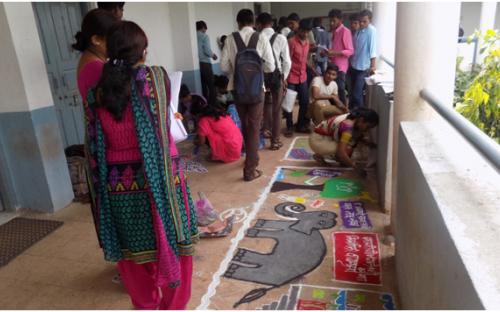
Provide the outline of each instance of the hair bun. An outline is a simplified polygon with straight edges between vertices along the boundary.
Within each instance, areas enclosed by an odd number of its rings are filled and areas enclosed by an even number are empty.
[[[80,31],[78,31],[75,35],[74,37],[76,41],[73,45],[72,43],[72,48],[75,50],[82,52],[87,49],[87,43],[82,32]]]

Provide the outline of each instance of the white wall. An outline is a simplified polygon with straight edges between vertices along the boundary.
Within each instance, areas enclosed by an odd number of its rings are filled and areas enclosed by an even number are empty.
[[[210,39],[210,42],[213,52],[219,56],[219,59],[215,63],[219,63],[220,57],[220,51],[216,40],[222,35],[227,35],[236,30],[235,25],[236,16],[233,15],[233,4],[229,2],[225,3],[194,2],[195,12],[195,17],[196,21],[202,20],[206,22],[208,27],[207,33]]]
[[[479,29],[479,25],[481,10],[481,2],[462,2],[461,6],[460,19],[460,24],[464,31],[464,36],[469,36],[473,34],[476,29]],[[458,34],[458,29],[457,32]]]
[[[2,80],[0,80],[0,94],[9,97],[5,98],[0,97],[0,112],[15,112],[32,110],[45,107],[53,106],[53,101],[43,56],[42,49],[36,25],[35,18],[31,3],[28,2],[24,3],[0,3],[1,16],[0,21],[1,25],[0,29],[1,47],[2,56],[0,60],[0,71],[2,74]]]
[[[500,222],[498,202],[500,198],[500,176],[486,160],[459,134],[440,118],[432,122],[401,122],[399,141],[399,159],[397,187],[398,195],[398,210],[396,224],[396,268],[402,309],[500,309],[500,281],[498,241],[500,234]]]
[[[176,62],[174,61],[174,57],[172,35],[172,28],[169,17],[170,15],[168,3],[157,2],[153,3],[127,2],[124,12],[124,18],[136,22],[146,32],[149,42],[147,61],[148,65],[159,65],[163,66],[169,71],[173,71],[177,70]]]
[[[500,30],[500,4],[498,3],[497,2],[497,7],[495,21],[495,29]]]
[[[282,16],[287,16],[294,12],[298,14],[301,18],[321,16],[327,16],[329,11],[334,8],[339,9],[343,11],[348,12],[361,11],[363,2],[307,2],[271,2],[271,13],[278,18]]]

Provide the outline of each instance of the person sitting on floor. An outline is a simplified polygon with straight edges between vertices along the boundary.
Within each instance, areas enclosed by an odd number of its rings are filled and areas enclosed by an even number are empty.
[[[330,64],[328,65],[324,75],[315,77],[312,81],[310,91],[310,102],[311,114],[314,124],[317,125],[323,121],[331,117],[347,113],[348,111],[347,107],[341,102],[338,96],[338,88],[335,81],[338,71],[338,66]]]
[[[377,145],[364,140],[364,133],[378,125],[379,120],[379,116],[374,110],[366,108],[357,108],[349,113],[332,117],[316,126],[313,133],[309,136],[309,144],[314,153],[314,159],[324,165],[326,164],[325,158],[333,158],[344,166],[353,168],[364,174],[364,169],[362,165],[354,162],[351,158],[354,149],[359,142],[364,143],[373,149]]]
[[[216,102],[224,108],[227,109],[229,105],[234,104],[234,100],[230,92],[229,93],[227,89],[229,81],[229,80],[226,76],[222,75],[215,75],[214,77],[214,81],[216,92]]]
[[[180,89],[179,96],[179,106],[178,111],[181,115],[184,126],[188,133],[192,133],[196,132],[197,124],[196,126],[196,121],[192,114],[191,109],[194,103],[202,102],[206,102],[205,98],[201,95],[193,93],[191,93],[187,85],[182,84]]]
[[[208,143],[211,150],[211,155],[208,160],[215,161],[221,161],[228,163],[240,160],[243,142],[243,137],[240,131],[227,112],[221,106],[217,104],[210,106],[205,102],[202,101],[192,102],[191,111],[192,115],[197,119],[198,130],[196,139],[194,141],[195,145],[202,146]]]

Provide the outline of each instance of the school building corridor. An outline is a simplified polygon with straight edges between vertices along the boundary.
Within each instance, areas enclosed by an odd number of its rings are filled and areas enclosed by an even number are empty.
[[[240,305],[238,309],[256,309],[277,302],[295,285],[307,288],[295,300],[304,304],[313,299],[312,294],[307,294],[308,285],[313,285],[311,290],[331,296],[333,289],[357,289],[345,304],[355,304],[374,309],[383,309],[385,305],[376,299],[382,294],[390,294],[387,306],[398,304],[394,276],[394,246],[383,244],[389,219],[378,206],[375,172],[370,170],[367,179],[359,180],[350,171],[318,168],[318,176],[307,174],[318,166],[312,161],[294,159],[290,149],[293,139],[287,139],[285,147],[278,151],[262,150],[260,154],[264,177],[250,184],[241,182],[242,160],[229,165],[206,162],[201,154],[197,167],[207,169],[188,173],[188,177],[193,193],[203,192],[222,216],[234,215],[234,226],[229,236],[218,238],[204,238],[198,243],[194,260],[193,292],[188,308],[221,309],[228,310],[250,290],[259,288],[259,284],[223,277],[236,247],[244,247],[264,253],[272,252],[274,241],[270,239],[242,237],[257,219],[285,220],[274,213],[274,207],[280,203],[289,201],[306,206],[308,212],[315,200],[317,207],[312,209],[337,213],[335,226],[321,231],[327,248],[324,258],[311,273],[296,278],[291,282],[271,291],[260,299],[250,303]],[[122,284],[112,282],[117,273],[116,266],[105,262],[98,244],[89,204],[74,203],[53,214],[27,213],[22,217],[64,221],[61,227],[0,269],[0,306],[5,309],[129,309],[133,307]],[[318,191],[299,188],[308,185],[303,182],[314,178],[310,185],[319,185],[329,173],[337,173],[342,177],[360,183],[364,193],[348,199],[362,198],[368,221],[359,229],[378,234],[376,249],[381,255],[373,254],[376,271],[368,275],[370,282],[377,285],[352,284],[333,280],[333,267],[332,232],[342,232],[343,224],[338,201],[321,197]],[[276,268],[269,268],[267,274],[272,275],[274,271],[292,270],[293,262],[314,261],[308,255],[300,252],[301,241],[295,241],[297,250],[287,250],[287,256],[276,258]],[[297,188],[273,193],[269,187],[272,181],[295,182]],[[367,299],[356,303],[353,298],[357,295]],[[325,295],[323,301],[335,304]],[[185,155],[189,155],[190,148],[186,148]],[[288,153],[291,160],[283,160]],[[295,145],[301,145],[299,137]]]
[[[189,309],[211,310],[254,309],[270,310],[421,309],[500,309],[500,253],[497,246],[500,235],[500,146],[455,111],[452,107],[457,55],[469,66],[482,61],[476,44],[464,46],[465,38],[476,30],[500,29],[500,10],[496,2],[456,3],[337,2],[329,3],[248,2],[220,3],[126,3],[123,17],[139,24],[149,36],[148,65],[163,65],[169,73],[182,72],[184,82],[192,90],[201,93],[195,22],[205,20],[215,54],[219,36],[236,30],[235,16],[241,8],[250,8],[256,12],[269,12],[278,17],[297,12],[303,17],[323,17],[328,28],[328,11],[336,7],[346,14],[364,9],[373,10],[373,24],[377,30],[377,73],[366,79],[366,105],[379,113],[379,125],[369,133],[378,149],[358,149],[353,157],[367,166],[366,176],[336,165],[321,166],[313,159],[307,135],[295,133],[292,138],[281,137],[284,146],[276,152],[263,147],[259,152],[262,177],[246,184],[242,178],[244,158],[229,165],[207,161],[207,149],[195,154],[191,137],[178,145],[194,200],[205,195],[226,224],[224,237],[202,237],[196,247]],[[89,203],[75,202],[64,148],[83,142],[81,102],[76,86],[75,62],[79,55],[64,47],[80,27],[81,16],[97,3],[0,3],[0,161],[0,249],[12,239],[4,226],[39,220],[43,234],[21,233],[27,249],[0,252],[0,309],[134,309],[114,264],[104,261]],[[463,38],[456,40],[459,26],[466,32]],[[213,62],[214,73],[220,74],[220,63]],[[20,254],[8,259],[10,252]]]

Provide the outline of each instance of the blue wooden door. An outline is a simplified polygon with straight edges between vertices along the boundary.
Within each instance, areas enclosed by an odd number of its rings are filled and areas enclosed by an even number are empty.
[[[71,48],[71,45],[74,41],[74,36],[80,28],[85,5],[77,2],[73,3],[52,2],[48,3],[37,2],[33,4],[46,65],[60,128],[65,147],[76,144],[83,144],[84,138],[84,125],[83,108],[77,86],[76,73],[79,57],[79,53]]]

